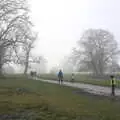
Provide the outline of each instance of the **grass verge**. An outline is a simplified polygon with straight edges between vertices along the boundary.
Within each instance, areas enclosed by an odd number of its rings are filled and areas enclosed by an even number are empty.
[[[120,107],[120,102],[118,101],[113,101],[109,98],[100,97],[96,97],[91,95],[84,94],[83,92],[79,90],[79,94],[76,93],[77,89],[63,86],[52,84],[31,80],[21,78],[17,79],[10,79],[6,78],[5,80],[0,79],[0,118],[4,117],[1,115],[7,115],[8,117],[6,120],[9,120],[9,114],[10,115],[15,117],[16,114],[16,118],[17,120],[20,116],[26,120],[30,118],[30,119],[35,120],[119,120],[120,118],[120,113],[119,115]],[[16,91],[17,88],[24,88],[28,91],[22,94],[18,94]]]

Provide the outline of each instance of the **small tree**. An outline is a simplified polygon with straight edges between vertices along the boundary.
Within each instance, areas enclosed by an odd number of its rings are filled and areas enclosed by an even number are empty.
[[[37,56],[39,57],[33,56],[32,57],[32,52],[31,54],[33,47],[34,49],[34,43],[37,39],[37,34],[32,34],[31,32],[30,36],[26,36],[26,39],[23,44],[16,49],[17,53],[16,51],[17,58],[16,59],[17,62],[16,63],[21,65],[24,66],[24,74],[27,74],[28,68],[30,67],[30,63],[40,63],[41,57]]]
[[[24,70],[24,74],[26,74],[28,70],[29,64],[29,62],[33,62],[33,60],[30,61],[30,56],[31,58],[30,54],[31,56],[31,51],[34,46],[33,45],[36,39],[37,39],[36,35],[35,37],[32,37],[29,39],[28,40],[23,46],[23,50],[25,55],[24,58],[24,62],[23,60],[25,68]],[[33,58],[32,57],[32,59],[33,59]]]

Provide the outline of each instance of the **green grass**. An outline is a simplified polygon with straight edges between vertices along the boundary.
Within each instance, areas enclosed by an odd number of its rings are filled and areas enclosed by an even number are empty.
[[[75,74],[75,78],[74,82],[84,83],[96,85],[105,86],[111,86],[110,82],[110,78],[107,76],[105,79],[101,78],[103,79],[93,77],[89,75]],[[53,80],[58,80],[57,75],[53,74],[41,74],[40,78],[44,79]],[[64,74],[64,79],[62,80],[67,81],[71,81],[71,74]],[[117,88],[118,87],[120,87],[120,80],[116,79]]]
[[[75,94],[74,91],[78,91],[78,89],[67,87],[62,86],[53,84],[45,83],[39,81],[29,80],[25,78],[22,77],[18,79],[12,79],[12,76],[10,79],[6,78],[5,80],[0,79],[0,113],[7,113],[14,114],[16,111],[16,109],[21,109],[27,111],[29,110],[35,113],[38,118],[35,118],[35,120],[86,120],[120,120],[120,102],[118,101],[113,101],[109,98],[95,97],[91,95],[85,94],[81,91],[79,89],[80,93],[81,94]],[[20,88],[25,88],[30,91],[29,93],[21,94],[17,94],[15,89],[19,87]]]

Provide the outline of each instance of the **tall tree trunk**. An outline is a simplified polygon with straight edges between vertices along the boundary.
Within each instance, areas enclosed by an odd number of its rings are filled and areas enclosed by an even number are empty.
[[[2,75],[2,65],[3,67],[2,60],[2,55],[0,55],[0,75]]]
[[[0,77],[2,74],[2,64],[0,64]]]
[[[28,62],[26,62],[25,65],[24,73],[26,76],[28,69]]]
[[[24,74],[26,75],[28,70],[29,62],[29,52],[27,52],[25,64]]]
[[[1,45],[0,47],[0,75],[2,75],[2,73],[3,61],[2,61],[4,54],[4,50],[5,50]]]
[[[98,70],[96,65],[94,61],[92,60],[91,62],[93,69],[94,74],[97,75],[98,75]]]

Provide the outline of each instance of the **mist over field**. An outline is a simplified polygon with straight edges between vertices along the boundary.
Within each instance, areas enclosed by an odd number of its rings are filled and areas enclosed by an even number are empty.
[[[0,0],[0,120],[120,120],[120,40],[119,42],[120,36],[119,31],[120,17],[119,13],[120,9],[120,0],[44,0]]]

